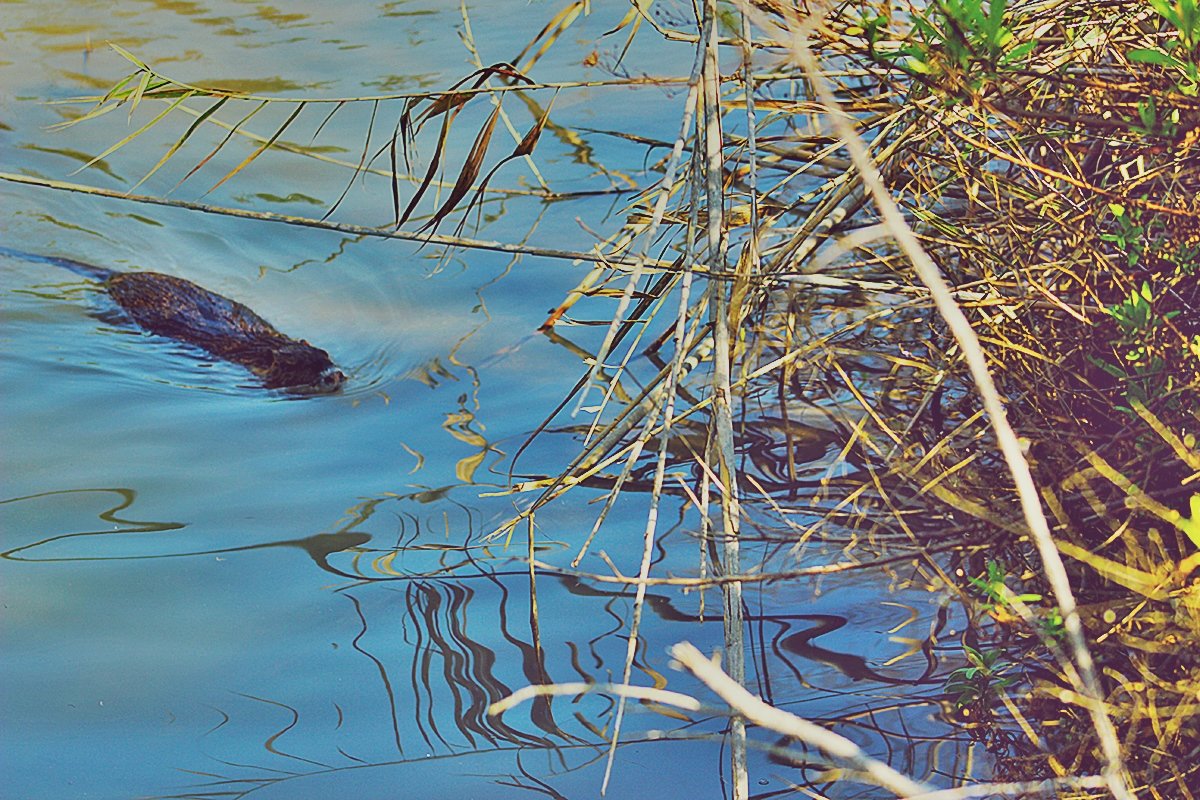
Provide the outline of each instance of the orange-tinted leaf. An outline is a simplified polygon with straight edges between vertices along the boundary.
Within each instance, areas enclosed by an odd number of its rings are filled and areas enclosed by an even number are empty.
[[[565,7],[557,13],[512,61],[514,64],[519,62],[537,43],[553,31],[546,46],[553,42],[579,15],[585,4],[580,0]],[[526,64],[526,70],[536,62],[540,56],[546,50],[544,46],[540,52]]]
[[[438,142],[425,175],[418,189],[414,194],[397,224],[397,229],[408,221],[418,203],[431,184],[439,164],[453,116],[445,116],[443,121]]]
[[[534,126],[530,129],[510,154],[498,162],[487,174],[479,184],[456,229],[456,235],[461,232],[473,208],[481,201],[488,185],[499,169],[509,162],[517,158],[530,155],[534,149],[542,131],[547,123],[550,111],[558,94],[556,94]]]

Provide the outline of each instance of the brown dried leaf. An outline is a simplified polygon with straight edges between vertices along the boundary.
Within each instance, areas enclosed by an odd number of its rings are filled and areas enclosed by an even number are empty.
[[[501,106],[497,105],[480,131],[473,146],[453,187],[446,200],[433,216],[420,230],[433,229],[448,215],[468,192],[478,176],[499,116]]]

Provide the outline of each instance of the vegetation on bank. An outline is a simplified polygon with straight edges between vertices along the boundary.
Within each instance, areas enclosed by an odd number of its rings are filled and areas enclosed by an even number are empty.
[[[581,484],[608,487],[592,536],[624,492],[649,508],[638,600],[648,584],[660,499],[675,493],[698,511],[702,564],[691,586],[720,585],[727,626],[725,666],[736,685],[742,678],[740,586],[746,581],[804,580],[820,570],[796,567],[794,554],[821,541],[863,556],[831,566],[852,569],[916,559],[930,582],[971,609],[957,667],[945,671],[944,712],[990,746],[1002,795],[1194,797],[1199,785],[1200,669],[1200,10],[1196,0],[937,0],[927,3],[858,0],[830,6],[750,0],[705,4],[697,21],[686,4],[634,2],[595,63],[615,81],[657,92],[665,80],[631,76],[623,52],[636,37],[658,36],[696,52],[693,74],[673,77],[680,115],[677,141],[651,141],[638,130],[608,132],[646,146],[660,180],[633,197],[622,228],[591,251],[565,250],[597,265],[546,321],[549,330],[580,304],[616,303],[603,343],[580,356],[587,375],[563,407],[587,408],[596,421],[566,470],[513,486],[534,499],[501,535],[531,535],[537,509]],[[318,150],[284,143],[297,120],[326,119],[350,102],[396,104],[382,145],[366,136],[353,176],[372,169],[386,178],[393,225],[360,234],[424,236],[447,245],[476,246],[462,235],[506,163],[536,157],[543,134],[581,141],[555,121],[552,96],[581,86],[538,82],[538,61],[590,6],[568,1],[511,64],[487,65],[445,91],[364,99],[286,101],[182,83],[125,54],[135,68],[76,123],[122,108],[146,118],[115,150],[169,117],[190,112],[195,118],[147,175],[188,154],[199,129],[232,118],[216,150],[194,159],[198,171],[266,105],[287,109],[282,123],[216,184],[232,179],[270,149],[319,156]],[[676,655],[734,707],[734,772],[744,767],[743,719],[804,738],[806,730],[751,704],[681,649]],[[909,797],[924,789],[829,740],[807,740],[859,778]],[[494,103],[467,153],[448,153],[446,141],[463,108]],[[814,473],[802,450],[815,431],[834,437],[839,463]],[[497,145],[497,125],[523,103],[529,120],[508,145]],[[625,365],[649,353],[662,367],[652,381],[632,381]],[[673,481],[669,465],[680,459],[696,466],[696,482]],[[639,639],[635,613],[626,673]],[[745,570],[747,549],[767,569]],[[1021,436],[1014,453],[1003,419]]]

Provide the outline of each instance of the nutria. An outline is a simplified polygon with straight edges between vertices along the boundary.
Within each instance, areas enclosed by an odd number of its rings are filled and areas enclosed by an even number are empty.
[[[344,374],[335,367],[326,351],[303,341],[288,337],[244,305],[183,279],[154,272],[122,272],[68,259],[32,254],[0,247],[0,254],[57,265],[98,281],[106,292],[134,323],[149,332],[194,345],[219,358],[243,366],[259,377],[267,388],[303,392],[334,392],[345,380]]]

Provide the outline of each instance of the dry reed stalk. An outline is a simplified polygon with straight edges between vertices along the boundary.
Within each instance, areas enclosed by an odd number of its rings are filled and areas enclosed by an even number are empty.
[[[0,181],[135,203],[185,209],[197,212],[339,232],[358,236],[414,242],[449,247],[538,256],[572,261],[603,262],[616,266],[632,268],[638,266],[636,260],[610,259],[596,252],[564,250],[442,234],[420,233],[378,227],[338,222],[314,218],[222,206],[150,195],[133,194],[74,183],[0,171]],[[656,262],[652,266],[658,269],[671,264]]]
[[[698,100],[702,68],[704,61],[704,47],[702,43],[697,47],[688,85],[688,93],[684,103],[679,133],[674,143],[661,180],[658,185],[658,194],[650,223],[644,235],[642,251],[633,259],[633,267],[602,343],[589,370],[583,389],[575,406],[575,414],[581,409],[585,403],[596,375],[606,359],[617,335],[618,326],[624,321],[634,290],[641,279],[648,259],[648,253],[662,220],[675,183],[675,172],[679,163]],[[712,25],[711,20],[705,20],[703,24]]]
[[[695,202],[696,185],[693,181],[693,194],[686,245],[683,260],[685,271],[681,281],[680,294],[673,335],[675,349],[668,376],[659,393],[665,400],[665,406],[646,525],[643,538],[643,548],[635,594],[634,608],[623,671],[622,684],[629,684],[640,628],[655,540],[658,510],[662,491],[675,411],[676,391],[681,380],[698,362],[687,358],[689,350],[686,346],[686,325],[689,315],[693,274],[690,268],[694,249],[694,233],[699,204]],[[609,781],[625,707],[625,697],[620,697],[601,792],[605,793]],[[649,439],[654,425],[654,415],[647,418],[645,437]],[[621,478],[627,476],[636,460],[636,456],[631,454]],[[620,489],[619,483],[609,496],[614,500]],[[582,553],[573,561],[572,566],[578,566]]]
[[[722,570],[735,573],[741,572],[739,488],[735,458],[732,410],[730,322],[730,300],[727,287],[721,282],[711,281],[709,285],[709,304],[713,324],[712,425],[721,494],[721,538],[723,545]],[[724,223],[724,145],[721,121],[720,81],[715,20],[717,13],[715,0],[706,0],[703,6],[708,36],[704,39],[703,110],[702,129],[697,132],[697,140],[704,143],[705,161],[708,262],[723,265],[727,262],[728,239]],[[731,676],[739,685],[745,682],[745,653],[742,591],[740,582],[723,585],[723,619],[725,650]],[[730,748],[732,800],[746,800],[749,795],[745,721],[736,714],[730,719]]]

